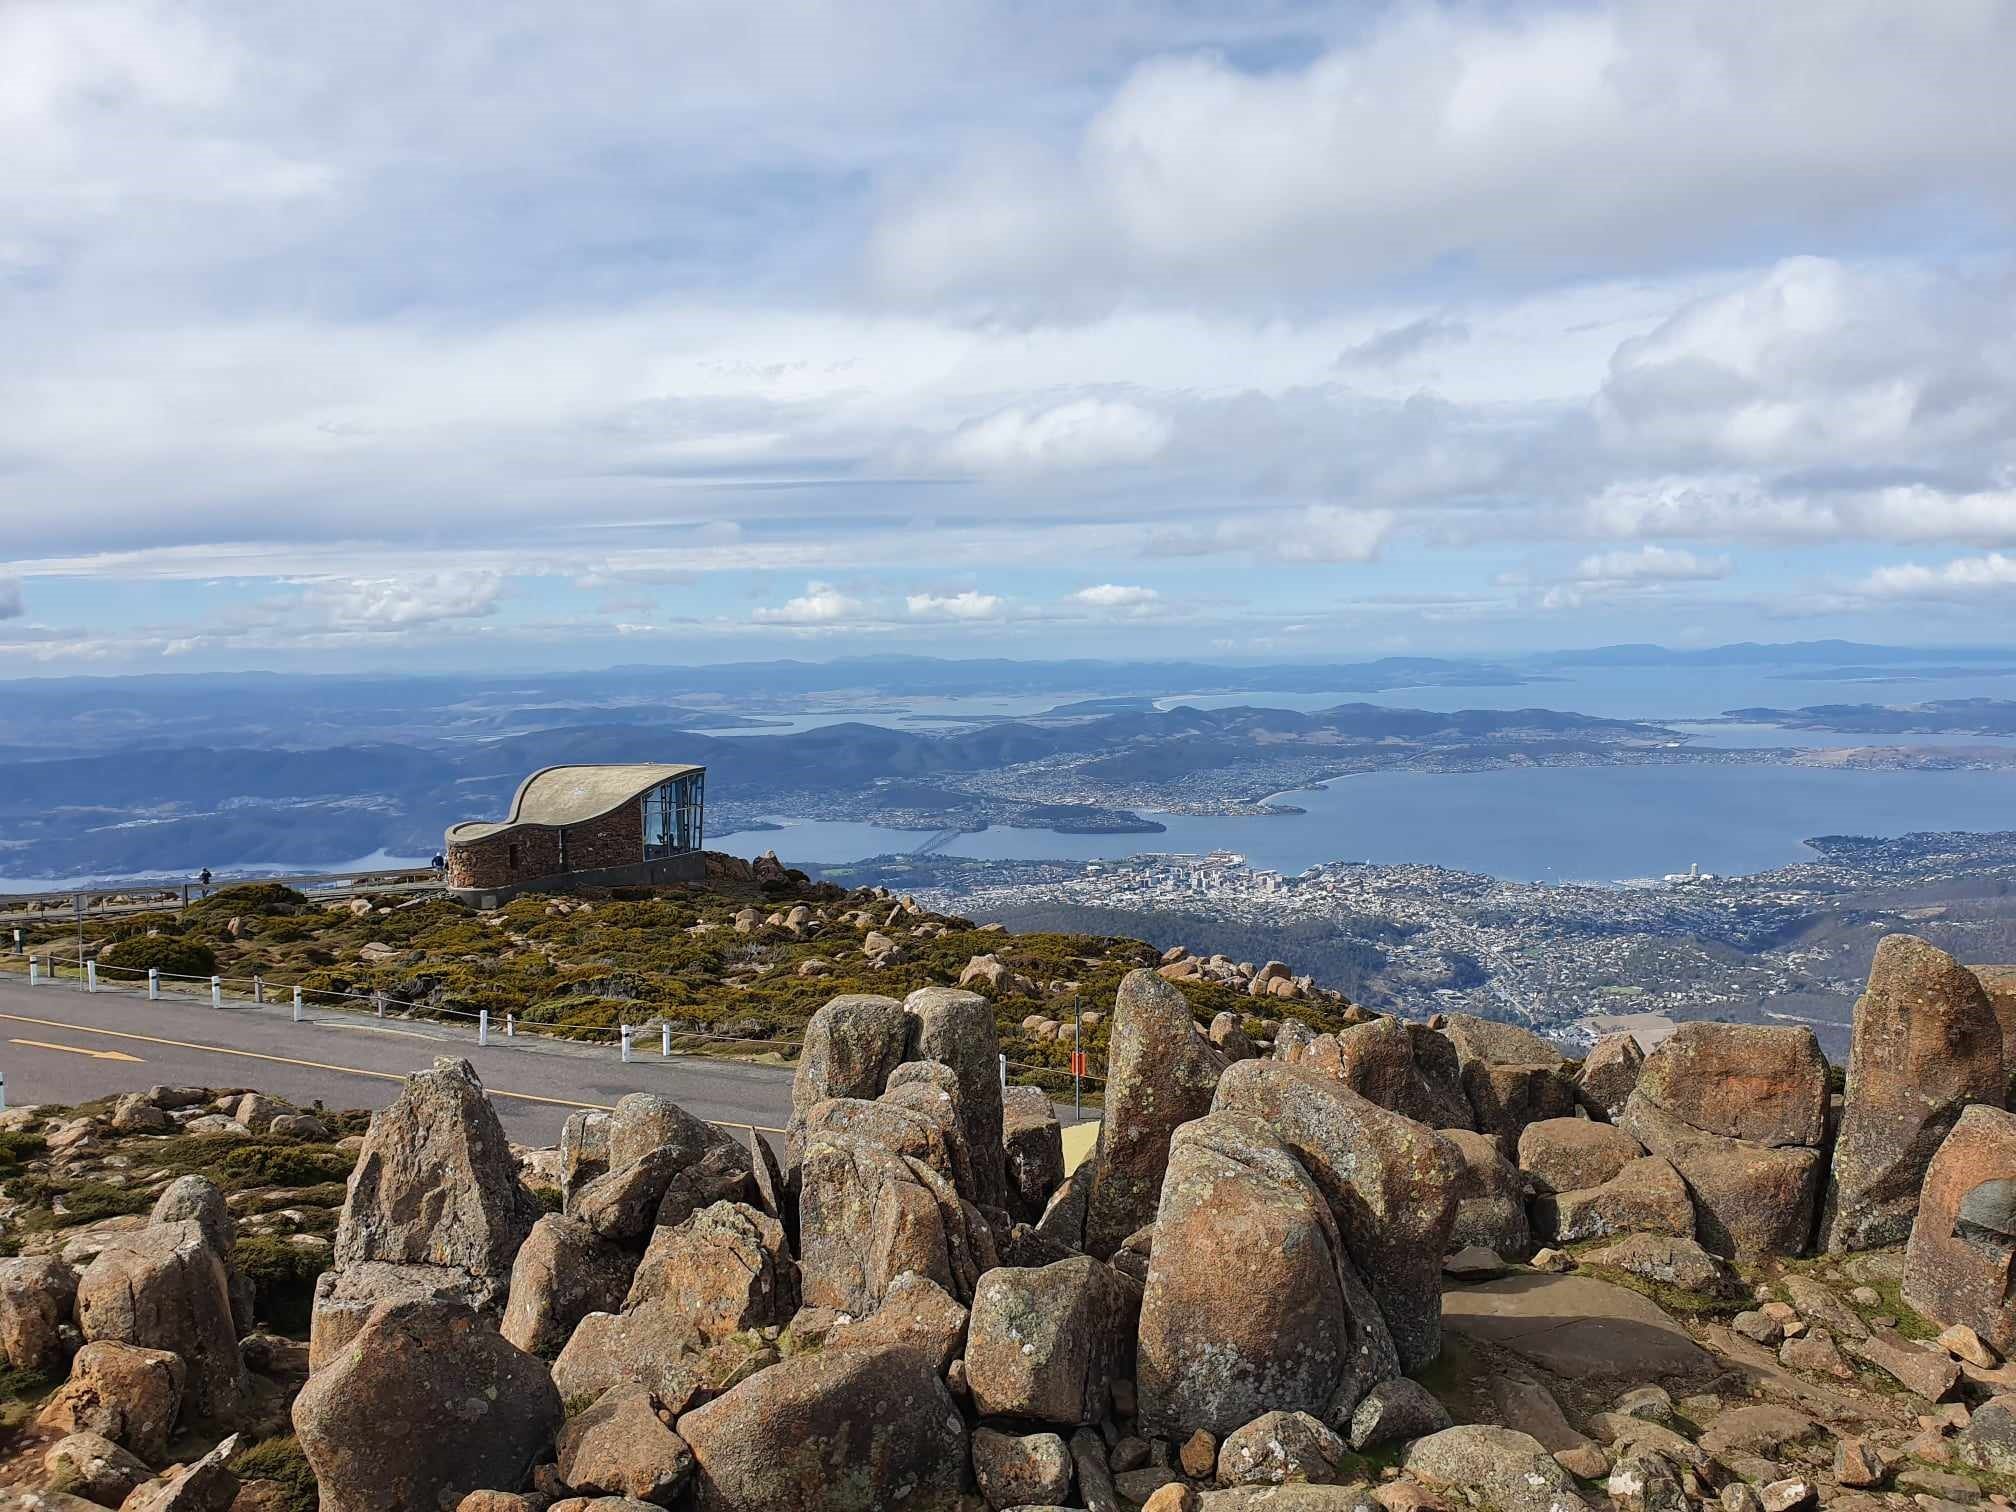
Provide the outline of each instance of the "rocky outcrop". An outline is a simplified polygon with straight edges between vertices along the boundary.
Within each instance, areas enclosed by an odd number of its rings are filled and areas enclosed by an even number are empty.
[[[538,1220],[514,1260],[501,1327],[502,1337],[526,1352],[548,1358],[558,1354],[582,1318],[592,1312],[612,1312],[622,1307],[636,1263],[634,1253],[602,1238],[581,1221],[550,1213]]]
[[[1309,1412],[1327,1422],[1345,1421],[1360,1397],[1377,1381],[1399,1372],[1399,1361],[1384,1319],[1352,1264],[1327,1198],[1266,1120],[1252,1112],[1219,1111],[1180,1127],[1171,1145],[1139,1326],[1137,1385],[1141,1422],[1153,1432],[1180,1438],[1201,1427],[1220,1438],[1269,1410]],[[1298,1074],[1299,1068],[1253,1060],[1233,1069],[1256,1067]],[[1338,1094],[1370,1108],[1339,1085]]]
[[[800,1271],[804,1304],[862,1315],[873,1312],[895,1279],[908,1270],[928,1277],[961,1301],[969,1300],[981,1272],[992,1267],[992,1239],[983,1220],[966,1206],[945,1176],[915,1157],[898,1154],[872,1139],[858,1134],[832,1134],[810,1141],[804,1151],[800,1201]]]
[[[1965,1109],[1938,1149],[1926,1173],[1909,1240],[1902,1284],[1904,1298],[1926,1315],[1948,1324],[1964,1324],[1998,1353],[2016,1352],[2016,1211],[2016,1114],[1981,1103]]]
[[[963,1194],[983,1206],[1005,1207],[1007,1195],[1003,1165],[1003,1105],[999,1041],[991,1002],[977,994],[948,987],[927,987],[911,992],[902,1005],[909,1022],[905,1059],[932,1061],[951,1068],[959,1084],[958,1110],[973,1168],[974,1187]]]
[[[308,1381],[293,1405],[292,1419],[301,1447],[317,1478],[323,1512],[422,1512],[479,1488],[520,1486],[535,1459],[546,1451],[562,1421],[561,1400],[544,1364],[504,1340],[474,1309],[447,1302],[400,1302],[375,1310],[353,1340]]]
[[[1004,1161],[1010,1211],[1021,1220],[1034,1224],[1041,1216],[1051,1194],[1064,1181],[1064,1162],[1060,1124],[1047,1094],[1040,1087],[1012,1086],[1003,1093],[1003,1129]]]
[[[93,1433],[110,1440],[150,1463],[160,1463],[182,1410],[188,1372],[181,1358],[171,1352],[106,1341],[87,1343],[75,1356],[69,1378],[43,1408],[37,1421],[55,1434]]]
[[[693,1460],[687,1445],[661,1420],[662,1404],[649,1390],[640,1386],[618,1386],[603,1394],[592,1406],[569,1421],[560,1432],[555,1448],[555,1465],[564,1484],[578,1496],[622,1498],[665,1509],[676,1506],[692,1472]]]
[[[1645,1058],[1644,1053],[1633,1034],[1621,1033],[1603,1036],[1592,1047],[1576,1076],[1584,1107],[1594,1115],[1614,1121],[1635,1089]]]
[[[1031,1269],[1003,1267],[987,1271],[976,1289],[967,1331],[966,1378],[976,1407],[982,1414],[1074,1426],[1100,1423],[1111,1411],[1110,1390],[1115,1378],[1132,1378],[1135,1333],[1141,1306],[1141,1291],[1132,1279],[1086,1255]]]
[[[1891,935],[1880,943],[1865,991],[1855,1006],[1845,1099],[1828,1190],[1824,1242],[1831,1253],[1899,1243],[1909,1236],[1921,1183],[1939,1145],[1971,1102],[2002,1106],[2007,1090],[2000,1023],[1978,979],[1950,956],[1913,936]]]
[[[1461,1156],[1463,1166],[1456,1183],[1457,1209],[1447,1242],[1451,1247],[1480,1246],[1507,1258],[1522,1259],[1533,1249],[1522,1173],[1503,1157],[1494,1138],[1465,1129],[1444,1129],[1440,1131]]]
[[[237,1422],[245,1382],[224,1267],[199,1221],[156,1224],[119,1238],[104,1248],[85,1271],[77,1284],[77,1316],[84,1338],[93,1342],[113,1342],[172,1353],[186,1365],[185,1413],[228,1426]]]
[[[1534,1226],[1544,1239],[1565,1244],[1628,1233],[1642,1233],[1690,1239],[1697,1229],[1697,1215],[1687,1185],[1671,1162],[1655,1155],[1629,1161],[1608,1181],[1599,1186],[1535,1197],[1532,1209]]]
[[[813,1014],[804,1031],[803,1044],[792,1088],[792,1112],[787,1139],[787,1164],[795,1166],[800,1146],[799,1130],[805,1114],[819,1102],[838,1097],[872,1100],[880,1095],[891,1072],[905,1059],[912,1024],[901,1003],[892,997],[852,993],[832,999]]]
[[[1132,1233],[1154,1219],[1169,1158],[1170,1139],[1178,1126],[1209,1111],[1226,1060],[1200,1033],[1182,992],[1149,970],[1129,972],[1118,990],[1109,1046],[1105,1112],[1094,1154],[1084,1222],[1083,1248],[1104,1260]]]
[[[746,1205],[721,1202],[697,1212],[675,1227],[658,1229],[642,1259],[623,1305],[627,1310],[655,1304],[670,1307],[710,1341],[749,1329],[783,1325],[798,1308],[798,1275],[779,1222]]]
[[[676,1430],[695,1457],[694,1496],[698,1512],[773,1512],[782,1508],[821,1508],[833,1512],[870,1512],[897,1506],[908,1512],[952,1512],[958,1506],[969,1454],[966,1424],[940,1378],[923,1356],[905,1347],[881,1349],[829,1349],[784,1360],[678,1419]]]
[[[1456,1147],[1433,1130],[1372,1104],[1322,1072],[1306,1066],[1252,1060],[1229,1069],[1219,1085],[1215,1109],[1254,1114],[1295,1154],[1326,1199],[1356,1270],[1370,1286],[1405,1370],[1420,1369],[1436,1357],[1440,1348],[1440,1266],[1455,1221],[1464,1162]]]
[[[1621,1125],[1649,1150],[1679,1172],[1694,1207],[1695,1238],[1713,1254],[1745,1260],[1765,1255],[1798,1255],[1810,1246],[1823,1175],[1821,1151],[1801,1146],[1777,1147],[1713,1135],[1697,1130],[1644,1098],[1641,1091],[1628,1102]]]
[[[1433,1128],[1469,1127],[1473,1113],[1461,1087],[1460,1070],[1454,1046],[1442,1035],[1391,1017],[1382,1017],[1341,1030],[1335,1037],[1340,1079],[1353,1090],[1378,1105]]]
[[[70,1350],[65,1334],[72,1316],[78,1277],[69,1265],[58,1258],[44,1256],[0,1259],[0,1357],[15,1370],[40,1372],[62,1365]]]

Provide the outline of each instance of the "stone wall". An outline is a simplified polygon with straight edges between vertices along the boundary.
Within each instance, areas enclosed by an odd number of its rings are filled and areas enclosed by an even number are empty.
[[[468,842],[451,842],[447,854],[449,888],[460,891],[510,889],[563,873],[598,871],[640,863],[643,859],[642,810],[634,800],[598,818],[560,828],[527,824],[509,827]]]

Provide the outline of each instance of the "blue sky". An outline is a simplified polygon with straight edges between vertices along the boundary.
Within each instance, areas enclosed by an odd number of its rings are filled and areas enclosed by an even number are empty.
[[[12,0],[0,22],[0,663],[8,672],[555,665],[874,653],[1317,657],[1830,636],[1921,642],[2008,641],[2016,597],[2016,115],[2006,105],[2016,43],[2012,0],[1388,5],[880,0],[870,3],[347,4]]]

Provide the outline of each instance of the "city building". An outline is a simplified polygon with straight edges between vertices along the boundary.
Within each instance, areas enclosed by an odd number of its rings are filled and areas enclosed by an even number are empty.
[[[446,830],[447,885],[453,894],[489,908],[522,891],[560,891],[578,887],[653,884],[699,880],[704,877],[704,766],[639,763],[614,765],[561,765],[536,771],[519,786],[505,820],[460,822]]]

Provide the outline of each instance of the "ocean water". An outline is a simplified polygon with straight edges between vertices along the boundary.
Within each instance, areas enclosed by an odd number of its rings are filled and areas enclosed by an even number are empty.
[[[1425,862],[1518,880],[1619,883],[1700,867],[1723,874],[1761,871],[1814,856],[1801,842],[1821,834],[1895,835],[1917,830],[2000,830],[2016,828],[2016,771],[1838,771],[1776,766],[1675,766],[1512,769],[1474,773],[1378,772],[1338,778],[1322,791],[1279,795],[1305,814],[1267,817],[1155,816],[1169,827],[1164,834],[1080,835],[996,827],[935,847],[936,853],[987,859],[1110,859],[1155,852],[1237,851],[1256,866],[1294,873],[1323,861]],[[788,863],[838,863],[916,849],[933,837],[864,823],[789,820],[785,829],[710,837],[709,845],[750,858],[772,848]]]

